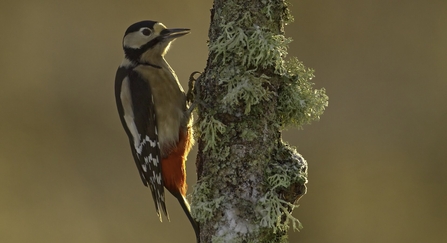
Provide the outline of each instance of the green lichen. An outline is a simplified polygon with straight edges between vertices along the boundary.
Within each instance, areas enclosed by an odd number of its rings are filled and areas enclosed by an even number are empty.
[[[201,181],[195,186],[191,195],[192,200],[191,203],[191,214],[194,219],[199,223],[203,223],[210,219],[215,215],[215,211],[219,208],[221,203],[223,202],[224,198],[223,196],[215,198],[212,198],[212,190],[210,185],[213,181],[211,178],[207,179],[205,178]]]
[[[282,84],[278,94],[278,114],[282,122],[282,127],[290,126],[291,125],[300,128],[305,124],[309,124],[313,121],[319,119],[328,104],[328,97],[325,93],[325,89],[323,88],[319,90],[313,88],[314,84],[310,81],[314,76],[314,70],[307,68],[296,58],[292,58],[286,63],[285,67],[288,72],[282,76]]]
[[[286,25],[293,22],[294,20],[293,16],[291,14],[290,9],[288,6],[292,4],[288,1],[281,1],[265,0],[261,0],[261,2],[265,6],[261,9],[261,13],[268,18],[269,23],[275,24],[274,23],[282,22]]]
[[[243,140],[244,138],[244,140],[249,142],[255,140],[258,136],[257,132],[253,131],[251,128],[245,127],[247,128],[243,129],[241,135],[240,135]]]
[[[294,126],[301,128],[303,124],[308,124],[320,117],[328,103],[328,99],[324,89],[313,89],[313,83],[309,81],[314,77],[313,70],[307,68],[295,58],[285,61],[288,45],[292,40],[280,34],[274,34],[267,28],[254,25],[250,22],[251,18],[249,13],[245,13],[236,21],[229,21],[221,20],[219,27],[223,33],[214,41],[210,43],[209,49],[214,55],[213,63],[219,64],[218,78],[219,84],[227,88],[227,93],[223,95],[222,101],[223,105],[237,106],[244,105],[246,115],[250,113],[252,106],[264,101],[268,101],[274,96],[278,96],[278,111],[281,127]],[[276,80],[278,76],[281,81],[280,88],[276,94],[269,89],[272,78]],[[271,1],[264,1],[267,17],[272,18],[272,8],[279,8]],[[264,73],[260,74],[258,70],[271,68],[275,71],[269,77]],[[285,2],[283,18],[291,19],[289,12]]]
[[[222,134],[226,131],[226,125],[221,122],[211,115],[206,115],[208,116],[203,116],[201,122],[200,120],[199,129],[200,133],[203,139],[207,142],[203,150],[204,152],[210,150],[208,149],[214,150],[217,148],[216,144],[218,143],[220,139]]]
[[[273,229],[273,232],[276,233],[279,231],[286,231],[290,228],[289,224],[292,223],[292,227],[294,230],[298,230],[302,228],[302,226],[298,219],[293,216],[291,212],[298,206],[282,199],[275,193],[271,191],[269,191],[260,199],[259,203],[261,208],[259,211],[263,216],[260,223],[261,226]],[[285,215],[285,220],[283,219]]]
[[[280,74],[283,70],[283,59],[287,54],[287,47],[291,40],[283,35],[274,34],[270,30],[256,25],[245,27],[234,21],[222,22],[220,27],[224,33],[218,37],[216,41],[210,43],[209,50],[215,54],[213,61],[214,63],[227,64],[234,62],[237,60],[242,63],[239,64],[249,69],[267,68],[272,67]],[[244,21],[243,19],[239,21]]]
[[[291,13],[289,6],[293,4],[290,3],[290,1],[284,1],[283,11],[282,14],[282,18],[284,22],[285,25],[287,25],[293,22],[294,22],[294,18],[292,14]]]
[[[305,185],[307,181],[307,163],[294,149],[275,140],[273,146],[264,151],[267,155],[255,156],[256,151],[250,151],[250,143],[269,133],[271,127],[280,130],[288,126],[300,127],[314,120],[318,120],[329,102],[324,89],[316,90],[310,81],[314,77],[313,70],[306,67],[295,58],[285,61],[288,45],[292,40],[283,36],[283,24],[293,20],[285,1],[262,0],[263,7],[261,12],[254,13],[247,10],[251,7],[242,5],[230,0],[217,8],[213,18],[213,27],[210,32],[211,39],[209,45],[211,71],[206,71],[203,80],[209,81],[204,89],[204,103],[211,105],[201,107],[197,131],[202,141],[204,157],[207,161],[203,169],[207,175],[201,179],[193,190],[191,209],[193,217],[201,224],[221,216],[215,214],[222,211],[222,206],[228,198],[221,195],[223,189],[218,189],[222,185],[237,190],[241,184],[240,177],[228,176],[237,173],[242,176],[249,168],[262,168],[259,177],[263,184],[257,186],[256,191],[264,195],[256,197],[256,206],[250,213],[251,217],[244,217],[248,223],[259,226],[256,231],[247,233],[243,242],[250,242],[251,235],[265,234],[270,242],[287,242],[286,231],[291,227],[295,230],[300,229],[301,224],[291,213],[298,206],[293,203],[305,193]],[[214,236],[211,242],[227,242],[225,236]],[[242,138],[242,143],[238,144],[231,143],[233,138]],[[268,115],[261,126],[256,119]],[[238,207],[243,208],[242,203],[238,202]],[[251,199],[247,205],[252,206]]]
[[[233,66],[229,66],[222,71],[220,77],[219,81],[219,85],[223,85],[227,87],[227,93],[223,96],[222,101],[223,105],[228,105],[232,107],[238,106],[242,104],[246,107],[245,108],[244,114],[249,115],[252,106],[258,104],[263,101],[269,101],[274,93],[264,87],[269,84],[269,77],[262,74],[258,77],[255,76],[255,70],[251,70],[243,71]]]
[[[305,194],[305,191],[301,192],[297,192],[293,189],[291,190],[288,188],[296,188],[294,185],[304,186],[307,182],[307,163],[301,155],[297,153],[295,149],[285,144],[281,144],[281,146],[278,150],[276,160],[270,164],[270,167],[267,171],[267,179],[266,181],[268,189],[267,193],[262,197],[257,206],[261,216],[261,226],[263,227],[272,228],[275,233],[278,231],[287,231],[291,224],[293,230],[298,230],[302,228],[302,226],[298,219],[293,216],[292,211],[299,206],[294,204],[294,201],[290,202],[291,196],[295,200]]]

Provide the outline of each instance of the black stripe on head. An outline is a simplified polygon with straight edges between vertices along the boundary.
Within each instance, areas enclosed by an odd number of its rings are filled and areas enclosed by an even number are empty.
[[[137,31],[144,27],[147,27],[153,30],[153,26],[157,23],[156,21],[144,20],[146,21],[142,21],[135,23],[128,27],[128,29],[126,31],[124,36],[125,36],[129,33]]]
[[[160,37],[156,37],[150,41],[139,48],[137,49],[126,47],[124,47],[125,56],[130,60],[135,63],[139,63],[141,55],[149,49],[161,42],[163,39]],[[154,25],[159,22],[154,21],[146,20],[145,21],[141,21],[129,26],[125,33],[124,38],[127,34],[138,31],[142,28],[147,27],[153,30]]]
[[[161,37],[157,37],[153,39],[139,48],[137,49],[130,48],[128,47],[124,47],[124,49],[125,55],[127,59],[133,61],[131,62],[139,63],[141,55],[149,49],[161,42],[163,40]]]

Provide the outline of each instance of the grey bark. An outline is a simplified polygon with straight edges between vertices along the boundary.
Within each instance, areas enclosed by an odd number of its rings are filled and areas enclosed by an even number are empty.
[[[211,23],[209,33],[209,44],[210,52],[205,71],[201,74],[196,83],[196,98],[199,102],[198,115],[196,130],[199,150],[196,163],[198,178],[198,182],[193,191],[191,208],[194,218],[199,222],[201,230],[201,242],[287,242],[287,232],[290,224],[294,228],[299,228],[299,222],[291,214],[297,200],[306,193],[307,171],[307,163],[294,149],[282,142],[281,131],[285,124],[294,123],[286,118],[292,112],[285,103],[289,98],[286,91],[293,86],[289,82],[291,77],[283,59],[288,41],[283,35],[285,22],[291,20],[285,1],[239,0],[215,0],[211,13]]]

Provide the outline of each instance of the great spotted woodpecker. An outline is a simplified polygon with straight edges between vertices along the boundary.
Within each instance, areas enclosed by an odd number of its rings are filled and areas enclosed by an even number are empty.
[[[162,217],[160,213],[160,208],[169,220],[168,214],[165,203],[164,186],[178,200],[195,231],[197,240],[199,243],[199,233],[198,226],[191,216],[188,203],[185,198],[187,189],[185,163],[188,154],[193,142],[190,110],[188,111],[185,92],[180,84],[174,71],[166,61],[164,57],[172,42],[177,38],[189,33],[190,29],[167,29],[161,22],[147,21],[142,21],[132,25],[126,30],[123,40],[123,46],[125,57],[117,71],[115,82],[115,96],[120,119],[129,140],[133,157],[144,185],[151,189],[157,214],[162,222]]]

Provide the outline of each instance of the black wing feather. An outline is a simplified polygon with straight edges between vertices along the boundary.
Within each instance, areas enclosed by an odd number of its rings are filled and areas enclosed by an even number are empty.
[[[160,150],[158,140],[158,135],[156,129],[157,120],[150,87],[147,81],[142,78],[139,73],[135,72],[132,68],[120,67],[117,72],[115,90],[118,109],[120,113],[120,118],[123,126],[129,138],[133,157],[144,185],[150,188],[154,202],[157,214],[161,221],[160,206],[168,220],[169,218],[165,203],[164,187],[162,178]],[[133,136],[129,129],[123,116],[124,113],[120,97],[122,81],[127,77],[129,80],[129,87],[131,91],[131,97],[134,116],[134,122],[139,135],[139,146],[135,146]]]

